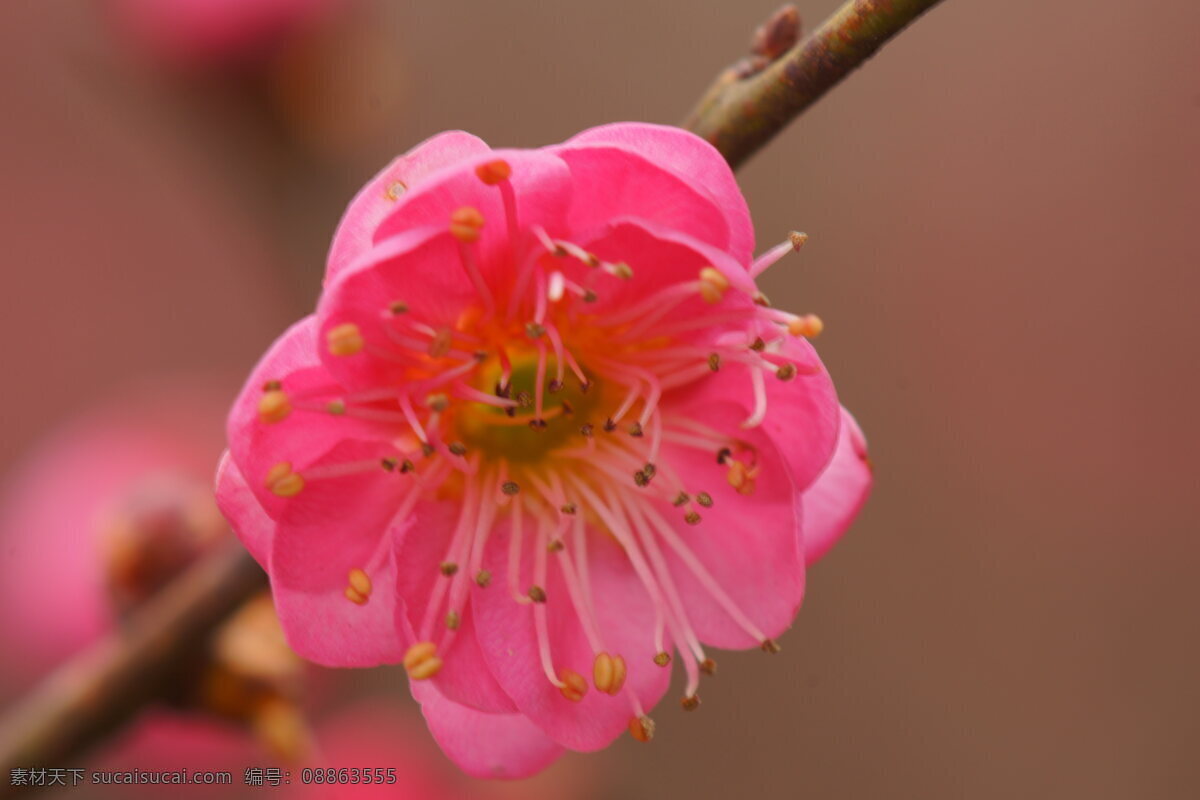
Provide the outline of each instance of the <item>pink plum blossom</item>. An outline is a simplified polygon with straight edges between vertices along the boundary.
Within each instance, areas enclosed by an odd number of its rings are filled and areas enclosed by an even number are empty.
[[[355,197],[335,235],[317,311],[282,334],[254,369],[229,416],[229,451],[218,473],[218,501],[248,548],[268,571],[284,631],[299,654],[323,664],[348,667],[403,662],[433,735],[447,754],[471,775],[512,777],[536,772],[564,750],[602,749],[625,730],[644,741],[655,731],[649,713],[668,688],[670,663],[678,658],[687,677],[681,706],[696,709],[701,675],[716,669],[706,647],[776,651],[803,598],[805,569],[844,533],[871,485],[864,441],[808,339],[821,331],[820,319],[775,309],[755,286],[755,277],[805,240],[797,233],[755,259],[751,216],[729,167],[710,145],[683,130],[643,124],[613,124],[589,130],[560,145],[530,150],[494,150],[466,132],[441,133],[390,164]]]
[[[142,48],[159,59],[182,65],[209,65],[248,59],[264,54],[288,36],[313,25],[332,9],[347,0],[107,0],[115,22]]]

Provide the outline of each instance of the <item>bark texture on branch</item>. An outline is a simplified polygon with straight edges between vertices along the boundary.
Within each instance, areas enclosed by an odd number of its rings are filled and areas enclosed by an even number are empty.
[[[786,6],[770,19],[757,36],[752,60],[740,62],[721,74],[682,125],[712,143],[735,168],[782,130],[793,119],[874,54],[884,44],[940,0],[848,0],[815,31],[784,53],[764,63],[759,42],[786,29],[789,19],[794,19],[797,33],[799,24],[793,7]]]

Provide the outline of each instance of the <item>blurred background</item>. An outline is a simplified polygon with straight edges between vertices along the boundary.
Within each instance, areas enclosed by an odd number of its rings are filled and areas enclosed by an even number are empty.
[[[568,758],[539,783],[496,788],[459,780],[429,742],[400,675],[386,669],[325,676],[309,700],[316,737],[354,702],[392,703],[418,761],[454,787],[445,796],[624,797],[1185,798],[1200,786],[1199,427],[1200,6],[1183,0],[945,1],[759,153],[739,174],[764,248],[798,228],[812,236],[803,252],[767,274],[763,288],[778,305],[825,319],[819,350],[870,439],[877,488],[856,528],[811,573],[807,601],[779,657],[725,653],[699,714],[678,713],[667,694],[650,747],[623,739],[600,756]],[[0,557],[15,563],[51,541],[31,503],[49,480],[61,505],[91,490],[88,475],[129,455],[89,433],[98,419],[157,420],[156,446],[185,431],[190,443],[147,464],[199,449],[216,463],[224,406],[252,364],[284,326],[313,307],[330,235],[352,193],[395,155],[441,129],[464,128],[499,146],[542,146],[609,120],[679,121],[717,72],[746,53],[751,31],[779,5],[775,1],[412,3],[355,0],[318,4],[299,22],[255,21],[246,42],[194,22],[180,30],[143,17],[142,0],[9,0],[0,6],[0,244],[4,271],[0,339],[6,343],[0,451],[9,524]],[[22,632],[46,599],[8,576],[0,630],[50,660],[72,649],[49,627]],[[36,677],[10,663],[0,667],[0,699],[17,697]],[[51,558],[37,575],[58,577],[49,598],[102,579],[71,576]],[[835,9],[835,0],[800,0],[801,15],[810,28]],[[189,479],[203,486],[207,456]],[[76,644],[106,625],[92,619]],[[153,413],[138,405],[166,396]]]

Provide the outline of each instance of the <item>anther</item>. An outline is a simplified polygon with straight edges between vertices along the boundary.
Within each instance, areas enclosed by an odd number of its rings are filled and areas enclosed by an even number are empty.
[[[594,434],[594,426],[590,423],[586,423],[580,427],[580,433],[585,437],[591,438]]]
[[[663,651],[656,654],[653,658],[655,664],[660,667],[665,667],[669,665],[671,661],[671,655],[667,652]]]
[[[452,610],[447,613],[445,620],[445,625],[450,630],[457,630],[461,623],[461,617],[457,611]]]
[[[814,338],[820,335],[824,327],[822,320],[814,314],[805,314],[807,315],[798,316],[788,321],[787,325],[787,329],[790,334],[794,336],[802,336],[808,338]]]
[[[629,431],[630,435],[636,438],[641,438],[644,434],[643,428],[640,422],[634,422],[631,426]]]
[[[763,292],[758,292],[753,296],[752,301],[756,305],[769,308],[772,304],[768,297]]]
[[[716,674],[717,666],[716,662],[710,658],[706,658],[698,665],[701,672],[712,677]]]
[[[612,265],[613,274],[622,279],[627,280],[632,278],[634,274],[633,270],[626,262],[619,262]]]
[[[548,424],[546,420],[541,418],[535,418],[529,422],[530,429],[540,432],[546,429]]]
[[[605,432],[611,432],[616,430],[617,426],[616,422],[610,417],[606,419],[603,428]]]
[[[446,410],[449,405],[449,399],[447,395],[442,393],[430,394],[426,399],[426,403],[427,407],[434,411],[439,412]]]
[[[807,241],[809,237],[806,233],[794,231],[789,234],[789,240],[794,250],[799,251]]]
[[[761,648],[763,652],[774,654],[781,652],[781,647],[775,640],[767,638],[761,644]]]
[[[529,588],[527,594],[530,600],[536,603],[545,603],[547,600],[547,596],[545,590],[537,585],[534,585]]]
[[[565,400],[561,401],[562,415],[568,417],[574,415],[574,409],[572,405]]]
[[[732,450],[727,447],[720,449],[717,453],[716,458],[718,464],[723,465],[727,459],[732,456]]]
[[[267,380],[262,386],[262,391],[266,392],[275,391],[282,389],[282,382],[278,380]]]
[[[293,472],[291,462],[279,462],[270,469],[265,478],[265,484],[270,491],[279,497],[293,497],[303,489],[305,482],[303,478],[299,473]]]
[[[268,423],[277,423],[286,418],[292,412],[292,405],[286,393],[277,389],[265,392],[260,399],[258,405],[258,415],[261,422]]]
[[[440,670],[442,666],[442,660],[436,656],[437,648],[435,643],[426,641],[415,644],[408,648],[403,659],[403,664],[411,680],[424,680],[434,677]]]
[[[778,379],[785,382],[793,379],[797,373],[797,368],[794,363],[789,363],[782,365],[776,370],[775,374]]]
[[[765,348],[766,344],[762,337],[757,337],[749,346],[752,351],[758,352],[762,352]]]
[[[749,470],[743,462],[734,460],[729,463],[729,468],[727,474],[727,481],[739,494],[748,495],[753,494],[756,487],[753,472]]]
[[[565,546],[561,539],[552,539],[547,545],[547,551],[551,553],[557,553],[562,552],[565,548]]]
[[[576,703],[581,702],[588,690],[588,685],[585,679],[578,673],[572,670],[564,668],[559,672],[559,679],[563,685],[559,690],[566,699]]]
[[[650,462],[648,462],[644,465],[643,470],[648,478],[652,479],[657,473],[657,468],[655,464]]]
[[[476,209],[465,205],[453,212],[450,218],[450,233],[460,241],[466,243],[474,242],[479,239],[484,222],[483,215]]]
[[[372,590],[372,584],[367,574],[361,568],[353,568],[348,571],[347,584],[344,591],[346,598],[358,605],[363,605],[368,601]]]
[[[713,353],[708,356],[707,362],[711,371],[715,372],[719,371],[721,363],[720,357],[718,353]]]
[[[513,496],[519,493],[520,489],[519,485],[513,481],[505,481],[501,487],[501,491],[506,495]]]
[[[547,392],[553,394],[558,392],[563,389],[563,383],[556,379],[552,379],[547,386]]]
[[[443,576],[450,577],[456,574],[458,570],[458,565],[453,562],[442,562],[439,566],[439,570]]]
[[[381,465],[383,469],[390,472],[396,470],[398,463],[396,459],[386,457],[381,459]]]
[[[467,450],[464,444],[460,442],[452,442],[448,447],[449,452],[457,456],[465,456]]]
[[[409,309],[408,303],[401,301],[395,301],[389,305],[389,311],[394,315],[401,315],[407,313]]]
[[[699,273],[699,292],[702,298],[706,303],[713,304],[719,302],[730,285],[728,279],[718,270],[710,266],[701,269]]]
[[[432,456],[436,452],[436,448],[431,444],[427,442],[423,442],[421,445],[421,450],[424,457],[428,458]]]
[[[684,519],[687,524],[692,525],[696,525],[700,523],[702,519],[700,514],[694,510],[690,510],[685,514]]]
[[[533,403],[533,399],[530,393],[526,391],[519,391],[515,399],[520,408],[529,408]]]
[[[537,339],[545,335],[546,331],[544,326],[535,322],[528,322],[525,327],[525,332],[528,338],[533,339]]]
[[[408,189],[402,181],[393,181],[387,188],[385,192],[385,196],[388,200],[395,201]]]
[[[690,499],[689,495],[685,492],[681,491],[672,502],[675,507],[681,507],[687,503]]]
[[[564,514],[573,515],[577,513],[577,507],[575,503],[571,503],[569,502],[560,507],[560,511]]]
[[[582,381],[580,387],[580,392],[583,394],[587,394],[591,387],[591,381]]]
[[[596,292],[592,290],[588,289],[583,292],[582,298],[583,302],[588,303],[593,303],[598,300],[598,296]]]
[[[353,323],[345,323],[329,329],[326,334],[326,338],[328,350],[333,356],[349,356],[360,352],[364,346],[364,341],[357,325]]]
[[[613,656],[604,651],[596,655],[593,666],[593,683],[599,692],[615,696],[623,688],[626,677],[626,665],[624,660],[620,655]]]
[[[655,729],[655,724],[653,720],[646,716],[641,716],[631,718],[629,725],[629,732],[634,739],[641,742],[649,742],[653,737]]]
[[[480,570],[476,575],[474,579],[476,584],[481,588],[487,588],[491,581],[492,576],[489,570]]]
[[[701,492],[697,493],[696,499],[698,504],[706,508],[711,508],[713,505],[713,498],[706,492]]]
[[[638,487],[644,488],[649,484],[650,480],[649,478],[643,470],[638,470],[633,474],[634,482]]]
[[[326,411],[331,414],[336,415],[344,414],[346,409],[346,404],[344,400],[340,399],[330,400],[326,407]]]
[[[506,161],[502,159],[499,159],[484,163],[476,167],[475,173],[483,183],[490,186],[494,186],[506,180],[511,176],[512,170],[511,165]]]
[[[685,695],[681,700],[681,707],[686,711],[692,711],[699,707],[700,703],[700,698],[696,695]]]
[[[412,461],[408,459],[404,459],[400,465],[400,471],[402,474],[410,472],[414,470],[415,466]]]

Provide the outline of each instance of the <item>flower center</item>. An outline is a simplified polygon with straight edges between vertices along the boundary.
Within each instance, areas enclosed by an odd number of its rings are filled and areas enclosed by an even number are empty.
[[[556,381],[539,380],[539,366],[536,354],[513,359],[511,374],[506,386],[502,380],[503,369],[499,359],[493,358],[482,364],[471,382],[475,389],[518,402],[517,408],[504,408],[479,404],[463,404],[448,422],[469,451],[479,450],[487,460],[501,459],[526,464],[542,461],[546,455],[577,437],[583,425],[594,424],[593,417],[602,396],[603,386],[598,382],[589,383],[586,390],[576,381],[569,380],[561,384]],[[547,359],[545,370],[554,375],[556,363],[552,357]],[[535,406],[540,385],[542,396],[541,414]]]

